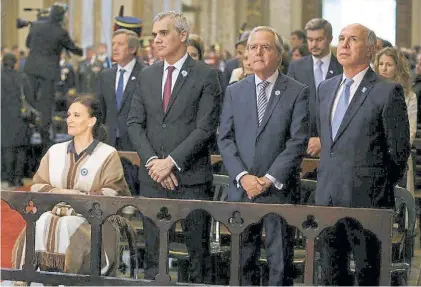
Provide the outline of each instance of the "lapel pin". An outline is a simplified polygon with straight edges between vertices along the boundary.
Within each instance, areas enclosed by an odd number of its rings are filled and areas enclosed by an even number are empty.
[[[188,73],[186,73],[188,72],[184,70],[182,71],[181,72],[182,76],[185,77],[186,77]]]
[[[368,88],[364,87],[362,89],[362,93],[365,93],[367,89]]]
[[[328,72],[331,74],[333,74],[333,71],[331,70]]]
[[[131,80],[135,80],[137,78],[134,76],[132,76]]]
[[[276,96],[279,96],[280,95],[280,91],[278,90],[276,90],[275,93]]]

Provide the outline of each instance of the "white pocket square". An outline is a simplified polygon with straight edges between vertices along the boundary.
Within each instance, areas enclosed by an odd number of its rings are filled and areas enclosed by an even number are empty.
[[[137,77],[133,76],[132,75],[131,80],[135,80],[136,78]]]

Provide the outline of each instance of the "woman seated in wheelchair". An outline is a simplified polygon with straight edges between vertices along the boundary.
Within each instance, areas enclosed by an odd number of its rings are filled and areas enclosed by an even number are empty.
[[[69,141],[53,145],[42,159],[39,168],[34,176],[30,192],[41,192],[45,193],[117,196],[130,196],[129,189],[125,180],[123,170],[119,156],[115,148],[105,144],[106,133],[102,124],[103,116],[100,104],[94,97],[84,96],[76,99],[69,108],[67,116],[68,134],[74,138]],[[36,261],[37,266],[40,270],[84,274],[89,274],[90,264],[90,242],[91,230],[88,221],[70,206],[62,201],[50,211],[42,214],[36,224],[36,237],[35,241]],[[118,216],[110,216],[103,225],[102,237],[103,243],[101,261],[101,275],[115,276],[117,267],[116,260],[118,251],[116,247],[119,228],[128,228],[127,221]],[[13,250],[12,260],[13,268],[21,269],[24,262],[25,253],[25,229],[19,236]]]

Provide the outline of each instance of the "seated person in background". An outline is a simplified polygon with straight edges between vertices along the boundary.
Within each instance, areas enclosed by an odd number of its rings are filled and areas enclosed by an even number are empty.
[[[305,44],[303,44],[302,46],[296,47],[292,50],[292,54],[291,61],[295,61],[307,56],[311,54],[310,53],[307,45]]]
[[[112,147],[102,142],[105,138],[105,130],[102,126],[102,113],[99,102],[92,96],[78,97],[69,108],[67,118],[68,134],[74,137],[69,141],[53,145],[42,159],[39,168],[34,177],[30,192],[39,192],[65,194],[108,196],[130,196],[127,184],[124,178],[123,169],[117,151]],[[89,274],[90,262],[90,247],[91,227],[87,220],[70,206],[62,202],[55,206],[52,210],[42,214],[36,223],[35,243],[36,261],[36,266],[45,271],[56,271],[70,273]],[[101,275],[113,276],[118,266],[115,261],[117,233],[114,229],[120,226],[127,228],[126,222],[118,216],[113,215],[106,220],[102,227],[103,243],[101,261]],[[25,230],[22,231],[15,244],[12,255],[12,266],[17,269],[21,268],[24,262],[25,254]]]
[[[241,67],[237,68],[233,70],[229,84],[231,84],[241,80],[248,76],[253,74],[253,72],[250,61],[249,60],[249,54],[247,49],[246,49],[243,55],[243,59],[241,63]]]
[[[375,72],[386,78],[387,78],[402,85],[404,92],[408,115],[410,136],[410,144],[412,146],[416,136],[417,126],[417,98],[415,94],[412,90],[411,76],[409,70],[409,66],[404,56],[395,48],[391,47],[387,47],[379,51],[378,51],[375,58],[374,67]],[[413,161],[411,153],[408,160],[408,167],[406,173],[406,177],[404,176],[399,185],[405,188],[414,195],[415,190]]]

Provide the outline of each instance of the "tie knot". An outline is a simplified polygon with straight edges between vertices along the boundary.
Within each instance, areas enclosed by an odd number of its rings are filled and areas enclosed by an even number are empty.
[[[127,71],[125,69],[120,69],[120,74],[122,75]]]
[[[266,88],[269,84],[269,82],[267,81],[263,81],[259,83],[258,86],[260,91],[266,89]]]
[[[168,73],[171,74],[172,74],[173,70],[174,72],[175,67],[173,66],[168,66],[167,69]]]
[[[346,78],[345,81],[345,86],[349,88],[353,83],[355,81],[352,79]]]
[[[321,67],[323,64],[324,63],[320,60],[319,59],[316,63],[318,67]]]

